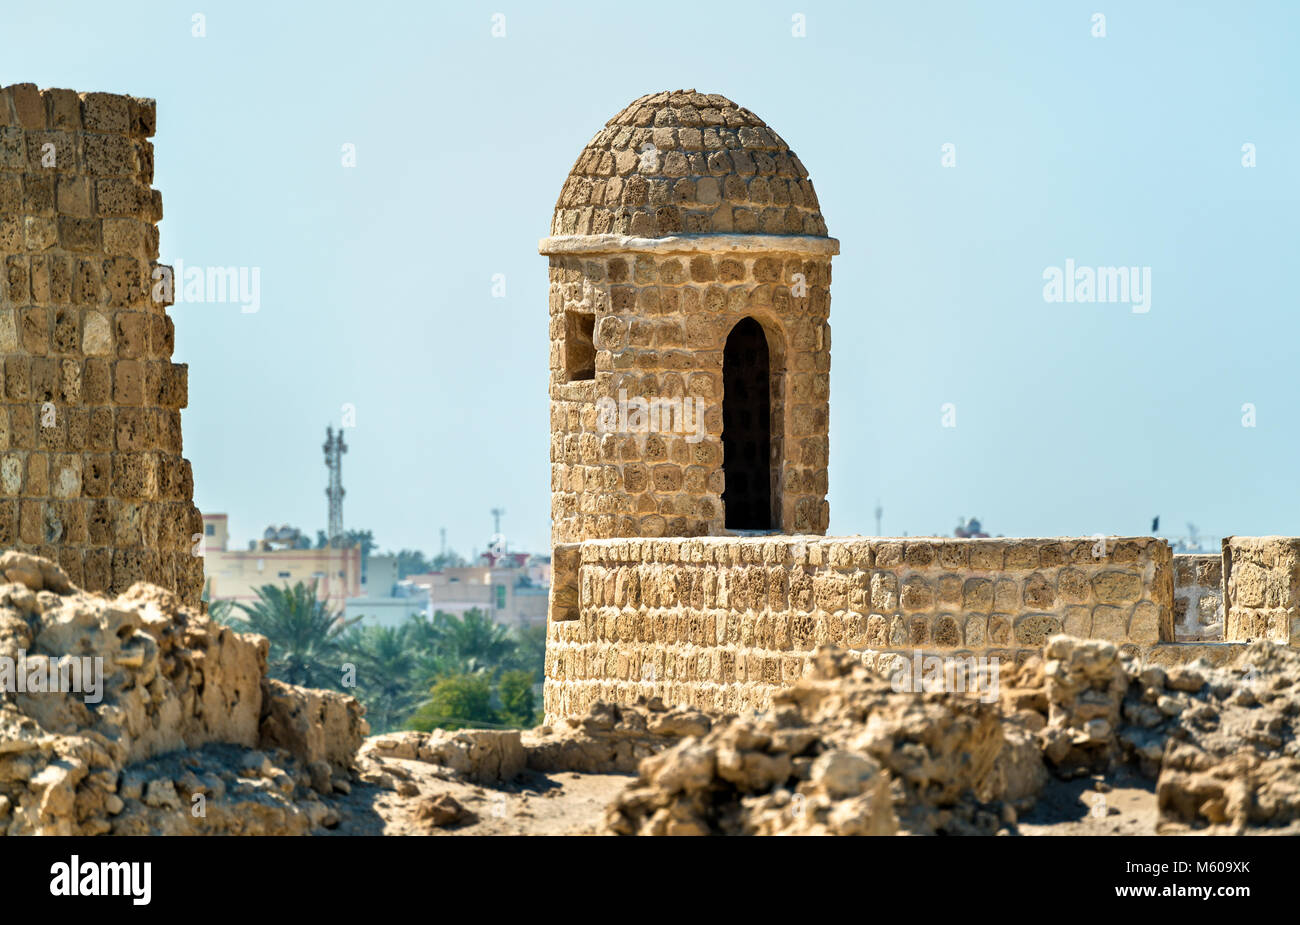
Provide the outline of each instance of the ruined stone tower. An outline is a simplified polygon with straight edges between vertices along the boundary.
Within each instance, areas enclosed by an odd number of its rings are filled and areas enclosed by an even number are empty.
[[[91,590],[122,591],[141,579],[173,589],[188,603],[198,602],[202,583],[202,560],[192,554],[202,521],[192,502],[192,473],[182,453],[180,410],[187,401],[186,366],[171,363],[174,329],[155,284],[161,199],[153,184],[154,101],[104,93],[85,93],[20,84],[0,90],[0,347],[3,363],[3,397],[0,403],[0,547],[31,551],[58,561],[76,584]]]
[[[752,113],[719,95],[682,91],[644,96],[613,117],[582,151],[563,187],[541,253],[550,258],[550,370],[553,545],[597,538],[722,535],[740,532],[824,533],[827,527],[830,261],[839,243],[828,235],[807,171],[785,142]]]

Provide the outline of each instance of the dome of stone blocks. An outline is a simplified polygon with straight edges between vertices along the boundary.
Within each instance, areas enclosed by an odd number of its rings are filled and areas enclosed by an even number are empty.
[[[685,234],[828,235],[807,170],[786,143],[755,114],[720,95],[687,90],[657,93],[638,98],[606,123],[581,152],[563,187],[552,218],[552,236],[613,234],[654,239]]]

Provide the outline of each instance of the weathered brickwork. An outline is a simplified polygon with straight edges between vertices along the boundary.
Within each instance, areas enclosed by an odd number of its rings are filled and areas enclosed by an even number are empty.
[[[3,358],[3,394],[0,398],[0,546],[37,553],[60,562],[74,583],[91,590],[121,591],[142,579],[176,590],[187,603],[197,602],[202,582],[201,560],[192,556],[190,536],[203,530],[194,504],[191,468],[182,454],[180,410],[187,402],[187,367],[170,362],[175,330],[162,302],[153,299],[162,197],[153,187],[154,101],[101,93],[84,93],[19,84],[0,90],[0,354]]]
[[[803,165],[759,118],[721,96],[682,91],[643,96],[612,119],[587,145],[564,184],[541,253],[550,260],[549,313],[553,576],[546,662],[545,705],[548,716],[577,715],[598,699],[627,703],[643,695],[716,712],[766,707],[773,689],[802,677],[817,646],[830,643],[858,651],[879,669],[914,651],[1022,659],[1056,633],[1106,639],[1162,665],[1228,657],[1214,611],[1215,563],[1182,561],[1176,602],[1174,557],[1158,539],[829,539],[828,479],[831,258],[838,253]],[[1228,620],[1230,633],[1289,633],[1295,561],[1270,548],[1260,563],[1244,560],[1243,603]]]
[[[782,536],[753,538],[638,539],[590,541],[556,550],[569,566],[555,571],[555,599],[578,602],[551,615],[546,660],[545,708],[548,715],[573,715],[598,699],[629,703],[642,694],[702,709],[733,711],[764,707],[773,689],[802,677],[817,646],[831,644],[868,653],[948,652],[1018,659],[1040,648],[1053,633],[1106,639],[1138,652],[1173,639],[1173,565],[1168,544],[1153,538],[1108,539],[1103,556],[1092,539],[883,539]]]
[[[830,260],[769,251],[761,254],[733,253],[589,255],[551,258],[551,441],[553,543],[600,537],[719,535],[724,532],[722,416],[724,343],[739,320],[752,317],[762,325],[769,347],[772,455],[778,462],[772,494],[776,508],[774,523],[788,533],[823,533],[828,525],[827,486],[830,345],[829,310]],[[598,400],[621,400],[689,399],[682,427],[659,425],[653,432],[612,432],[598,426]],[[565,357],[574,332],[566,322],[576,313],[594,313],[595,379],[567,381]],[[802,279],[805,294],[793,296],[789,280]],[[695,429],[693,414],[702,414],[702,427]]]
[[[612,118],[582,151],[564,185],[552,221],[552,235],[589,235],[616,234],[649,237],[698,233],[740,233],[824,236],[828,233],[807,170],[782,139],[757,116],[720,95],[683,91],[654,93],[638,99]]]
[[[1223,574],[1223,560],[1220,555],[1206,554],[1178,554],[1173,556],[1174,566],[1174,602],[1175,640],[1183,642],[1224,641],[1222,580]]]
[[[807,171],[782,140],[754,114],[719,96],[680,90],[643,96],[609,121],[582,152],[561,191],[553,216],[552,235],[538,249],[550,259],[550,370],[553,545],[593,538],[724,535],[739,530],[824,533],[829,521],[827,491],[830,343],[830,262],[839,245],[827,232]]]
[[[1230,642],[1244,642],[1263,639],[1300,646],[1300,537],[1229,537],[1223,540],[1223,559],[1225,606],[1224,639]]]

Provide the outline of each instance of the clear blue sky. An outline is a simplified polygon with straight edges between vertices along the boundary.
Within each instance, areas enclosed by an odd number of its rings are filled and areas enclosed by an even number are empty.
[[[514,547],[546,548],[549,528],[546,264],[536,252],[564,177],[584,144],[624,104],[645,92],[690,87],[723,94],[758,113],[793,147],[812,174],[831,234],[842,240],[832,291],[831,533],[873,532],[878,497],[887,534],[950,532],[958,515],[979,515],[989,531],[1010,535],[1144,533],[1156,513],[1170,533],[1192,520],[1207,534],[1300,533],[1300,410],[1297,406],[1297,200],[1300,196],[1300,4],[1252,2],[728,3],[218,3],[45,2],[0,8],[0,81],[129,93],[157,98],[156,185],[163,193],[162,259],[261,268],[261,311],[244,315],[236,305],[176,305],[176,360],[191,367],[184,435],[201,509],[227,512],[241,542],[274,521],[314,532],[326,524],[323,430],[349,401],[358,411],[344,464],[346,526],[371,528],[382,547],[436,549],[440,525],[462,553],[485,542],[498,505]],[[1045,303],[1042,272],[1071,258],[1080,266],[1150,266],[1151,312],[1134,315],[1126,305]],[[807,15],[807,38],[790,36],[794,12]],[[492,13],[506,13],[506,38],[491,37]],[[340,166],[342,144],[356,144],[357,167]],[[956,404],[957,427],[941,427],[941,405]],[[491,297],[492,274],[505,273],[507,298]],[[1240,426],[1245,402],[1257,405],[1257,428]],[[193,12],[206,14],[206,38],[191,37]],[[1092,38],[1092,13],[1105,13],[1107,37]],[[1258,167],[1241,167],[1244,143],[1256,144]],[[940,166],[943,144],[956,145],[957,167]]]

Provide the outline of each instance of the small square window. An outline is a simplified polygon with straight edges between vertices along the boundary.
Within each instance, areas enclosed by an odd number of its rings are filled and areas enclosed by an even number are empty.
[[[566,311],[565,316],[564,356],[566,381],[593,380],[595,375],[594,314],[586,312]]]

